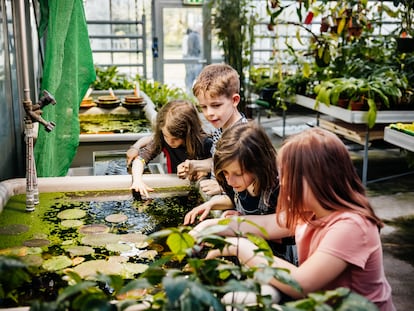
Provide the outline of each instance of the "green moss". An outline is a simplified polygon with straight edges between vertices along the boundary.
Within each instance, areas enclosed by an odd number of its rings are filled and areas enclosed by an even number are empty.
[[[8,254],[5,249],[24,246],[25,241],[36,239],[47,239],[51,242],[49,247],[42,247],[50,252],[61,252],[61,246],[68,240],[73,240],[73,244],[79,243],[80,239],[78,227],[61,226],[62,219],[57,216],[64,210],[88,210],[88,214],[81,219],[86,224],[105,224],[110,226],[112,233],[151,232],[160,227],[176,226],[182,223],[184,213],[201,202],[198,192],[190,191],[189,187],[158,188],[154,193],[170,193],[170,196],[179,193],[185,194],[180,197],[163,197],[144,201],[134,201],[130,190],[114,191],[51,193],[42,193],[39,198],[40,202],[33,212],[26,212],[25,194],[12,197],[0,215],[0,229],[12,225],[18,228],[26,225],[28,229],[10,234],[0,234],[0,252]],[[110,214],[125,213],[128,219],[125,223],[109,223],[104,219]]]
[[[26,198],[25,194],[14,196],[10,199],[0,216],[0,228],[12,224],[21,224],[29,226],[29,230],[20,234],[14,235],[1,235],[0,244],[0,249],[23,245],[24,241],[32,239],[41,234],[48,236],[50,233],[50,228],[46,226],[43,220],[45,212],[48,206],[54,205],[56,201],[64,198],[64,195],[60,193],[47,193],[40,195],[40,203],[33,212],[26,212]]]

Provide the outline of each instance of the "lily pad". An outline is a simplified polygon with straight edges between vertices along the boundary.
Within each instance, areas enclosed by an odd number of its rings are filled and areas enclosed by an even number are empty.
[[[113,214],[106,216],[105,219],[107,222],[116,223],[122,223],[126,221],[127,221],[128,217],[124,214]]]
[[[40,247],[50,245],[50,241],[46,239],[31,239],[23,242],[24,247],[25,246],[32,247]]]
[[[82,244],[99,247],[100,246],[105,246],[106,244],[117,243],[120,241],[120,235],[115,234],[111,233],[105,233],[101,234],[88,234],[84,236],[81,240]]]
[[[79,256],[83,256],[92,254],[95,252],[93,247],[88,246],[78,246],[74,245],[66,248],[64,249],[69,253],[71,257]]]
[[[0,255],[14,256],[23,257],[21,256],[26,256],[28,253],[28,247],[24,246],[18,246],[9,248],[1,249],[0,250]]]
[[[149,266],[145,264],[135,263],[122,263],[117,260],[110,260],[110,257],[109,260],[98,260],[88,261],[84,262],[77,266],[72,269],[77,273],[83,278],[93,279],[93,278],[99,272],[103,274],[114,275],[120,275],[126,278],[133,278],[135,274],[143,273]]]
[[[79,228],[79,232],[83,234],[98,234],[105,233],[109,232],[110,228],[104,224],[92,224],[88,225],[84,225]]]
[[[0,228],[0,235],[18,235],[25,232],[29,231],[29,226],[22,224],[12,224],[1,227]]]
[[[75,266],[80,264],[86,260],[84,257],[76,257],[72,259],[72,265]]]
[[[58,271],[68,267],[72,265],[72,261],[69,257],[62,255],[60,255],[44,261],[42,265],[43,268],[48,271]]]
[[[139,244],[147,241],[148,237],[147,235],[140,233],[136,232],[138,233],[132,233],[124,234],[120,236],[122,241],[124,242],[128,242],[137,244],[137,243]]]
[[[35,267],[39,267],[42,265],[43,261],[43,259],[40,254],[29,254],[26,256],[22,257],[22,260],[29,266]]]
[[[76,209],[67,209],[58,213],[57,216],[60,219],[78,219],[82,218],[86,216],[86,211],[83,211],[85,210],[74,208]]]
[[[120,275],[123,267],[122,264],[114,262],[109,262],[105,260],[93,260],[84,262],[73,268],[73,270],[77,273],[83,278],[91,277],[95,276],[99,272],[105,274],[112,275],[110,274]]]
[[[148,268],[149,267],[147,264],[137,263],[132,263],[128,262],[123,264],[123,277],[130,279],[134,278],[135,275],[138,274],[145,272]]]
[[[82,220],[74,219],[66,219],[61,222],[61,225],[66,228],[76,228],[82,226],[84,224]]]
[[[125,252],[131,250],[131,246],[127,245],[129,244],[115,243],[110,243],[112,244],[108,244],[104,247],[108,250],[114,252]]]
[[[158,254],[159,253],[155,250],[146,250],[139,254],[139,258],[145,259],[154,260],[155,258]]]

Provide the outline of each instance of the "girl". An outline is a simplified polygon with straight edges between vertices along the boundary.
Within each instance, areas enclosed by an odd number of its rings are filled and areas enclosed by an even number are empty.
[[[274,214],[279,191],[279,184],[276,159],[277,153],[264,129],[252,122],[247,123],[239,123],[226,130],[217,144],[213,162],[216,179],[225,192],[225,195],[215,196],[186,214],[184,220],[184,224],[194,223],[197,217],[201,213],[200,220],[206,219],[211,209],[228,210],[223,213],[223,217],[235,215],[247,215],[252,214],[257,215]],[[273,241],[269,243],[275,253],[294,263],[296,262],[295,255],[294,240],[288,238],[283,240]]]
[[[132,163],[132,184],[130,188],[140,193],[141,195],[148,196],[148,191],[154,191],[143,182],[142,177],[145,165],[163,151],[167,161],[167,173],[177,173],[177,166],[187,159],[206,159],[211,158],[210,150],[212,146],[212,139],[204,131],[196,108],[191,102],[184,100],[175,100],[168,103],[160,109],[157,115],[153,136],[140,138],[127,152],[127,164]],[[195,174],[188,177],[196,180],[199,176]]]
[[[294,231],[298,250],[299,267],[276,257],[272,265],[290,270],[291,276],[301,285],[302,293],[289,286],[272,278],[270,283],[284,293],[294,298],[300,298],[311,292],[346,287],[372,301],[383,311],[394,311],[390,286],[385,277],[383,266],[382,248],[379,231],[383,224],[375,214],[366,196],[364,187],[356,172],[346,147],[335,134],[318,128],[312,128],[287,139],[278,153],[278,163],[280,183],[280,190],[277,207],[276,221],[272,216],[245,216],[265,229],[271,238],[280,238]],[[246,239],[233,238],[228,238],[232,245],[224,249],[222,254],[219,250],[212,250],[207,257],[237,255],[241,262],[249,266],[267,265],[266,259],[258,253],[253,253],[258,248]],[[218,221],[206,220],[194,228],[191,234],[198,234],[205,227]],[[246,223],[242,223],[238,230],[260,234],[258,229]],[[232,236],[237,224],[233,221],[229,228],[220,234]]]
[[[197,216],[201,214],[199,218],[200,221],[204,220],[208,215],[211,209],[228,210],[233,209],[233,212],[228,212],[224,215],[268,214],[274,213],[278,195],[279,189],[278,177],[276,159],[276,151],[265,131],[260,127],[252,122],[247,123],[239,123],[226,130],[217,144],[213,162],[216,179],[225,192],[225,194],[213,198],[187,213],[184,219],[184,224],[187,225],[195,222]]]

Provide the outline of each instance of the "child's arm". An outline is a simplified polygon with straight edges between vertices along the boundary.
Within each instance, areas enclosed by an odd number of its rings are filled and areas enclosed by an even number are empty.
[[[199,177],[205,176],[209,173],[211,172],[212,166],[213,165],[212,158],[206,158],[208,159],[198,160],[188,160],[188,159],[177,166],[177,173],[178,177],[184,179],[188,177],[192,180],[195,179],[199,179]],[[192,178],[195,177],[197,178]]]
[[[233,208],[233,204],[229,196],[225,195],[218,195],[211,198],[211,199],[196,207],[186,214],[184,218],[184,225],[193,224],[196,220],[197,216],[201,214],[198,220],[203,221],[207,217],[211,209],[222,210],[227,210]]]
[[[153,136],[152,135],[148,135],[141,138],[136,142],[128,149],[126,153],[127,161],[127,166],[129,166],[134,159],[138,156],[139,152],[140,149],[146,146],[153,140]]]
[[[133,160],[132,165],[132,184],[130,188],[138,192],[142,195],[146,197],[148,197],[148,192],[150,192],[154,191],[154,189],[149,187],[144,183],[142,178],[145,166],[145,160],[139,157]]]

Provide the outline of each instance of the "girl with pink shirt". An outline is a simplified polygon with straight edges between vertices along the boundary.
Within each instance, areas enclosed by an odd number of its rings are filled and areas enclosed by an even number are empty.
[[[275,257],[272,266],[289,269],[291,275],[301,287],[301,292],[275,279],[271,279],[270,284],[285,294],[295,299],[301,298],[312,292],[346,287],[376,304],[381,311],[394,311],[390,286],[385,276],[383,265],[382,248],[379,231],[383,225],[382,221],[376,216],[365,193],[365,188],[356,172],[348,151],[343,143],[335,134],[318,128],[313,128],[287,138],[279,151],[277,159],[280,183],[280,189],[277,206],[276,219],[268,215],[255,215],[243,216],[266,230],[268,234],[267,239],[288,237],[294,232],[297,247],[299,263],[298,267],[282,259]],[[221,234],[226,236],[231,245],[221,250],[213,250],[208,253],[208,258],[219,256],[237,256],[242,263],[252,267],[269,264],[268,260],[258,252],[257,246],[246,239],[233,236],[236,231],[248,232],[263,236],[261,231],[247,222],[234,221]],[[200,223],[190,232],[194,235],[202,234],[204,228],[216,224],[218,219],[209,219]]]

